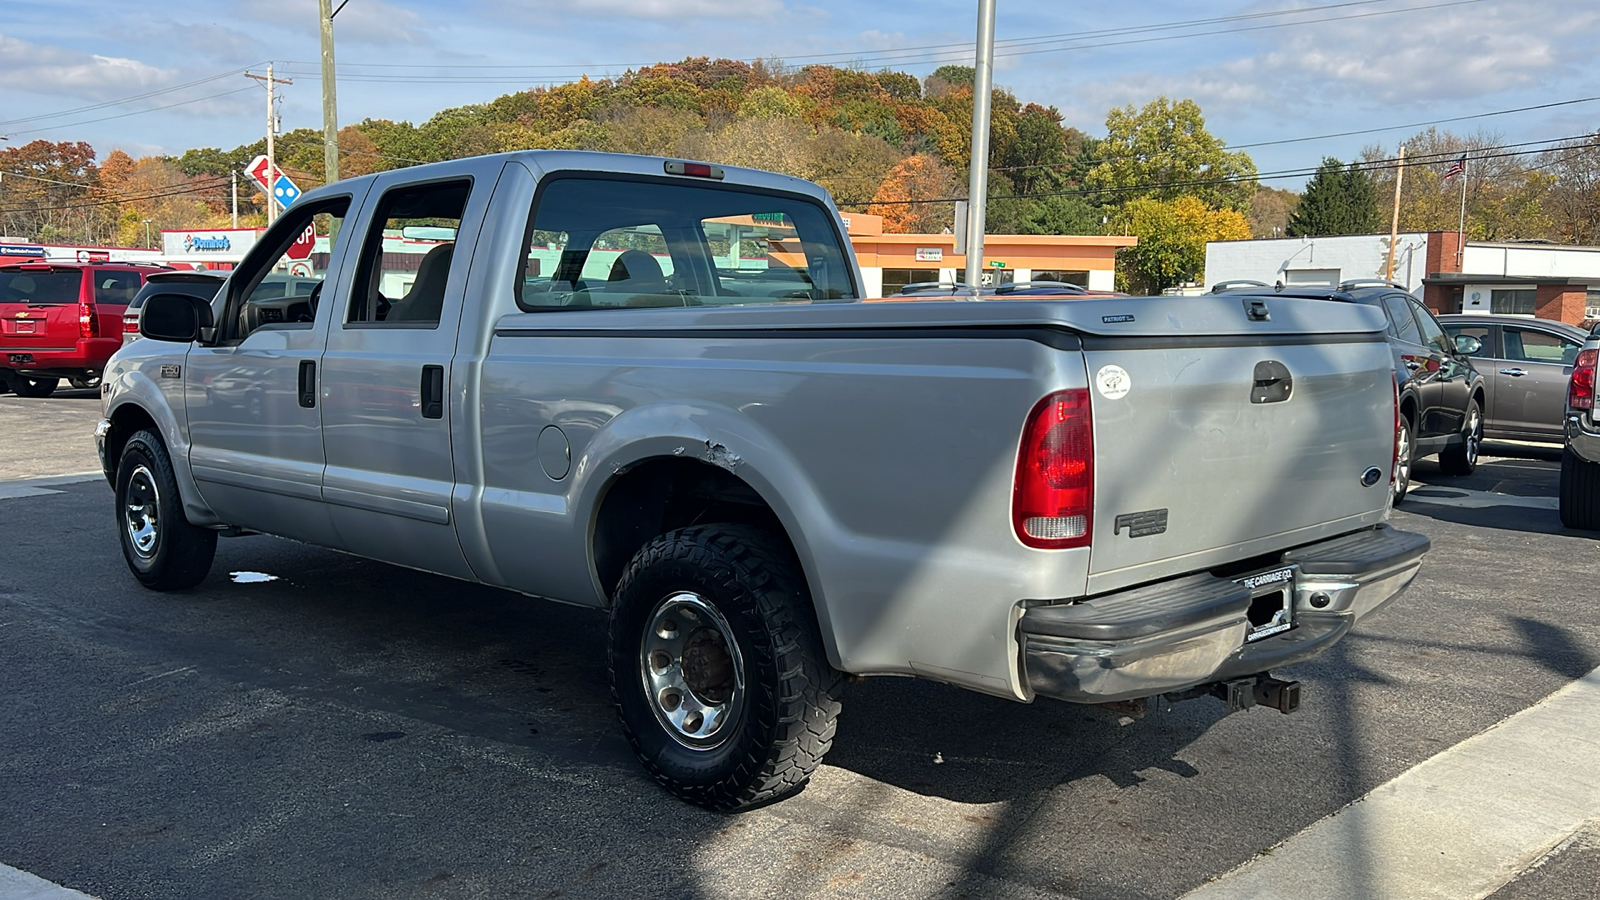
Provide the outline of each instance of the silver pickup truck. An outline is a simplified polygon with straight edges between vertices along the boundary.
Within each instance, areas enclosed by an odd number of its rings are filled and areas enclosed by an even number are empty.
[[[307,193],[267,232],[212,301],[159,293],[144,304],[141,333],[106,369],[99,445],[126,560],[137,580],[156,591],[190,588],[206,577],[219,533],[263,532],[542,598],[609,610],[613,694],[625,731],[650,774],[682,798],[716,809],[742,809],[799,790],[831,746],[843,675],[915,675],[1024,702],[1040,696],[1134,710],[1147,699],[1216,695],[1234,706],[1297,706],[1298,687],[1267,672],[1323,652],[1413,579],[1429,542],[1385,525],[1395,456],[1395,380],[1381,312],[1364,306],[1287,298],[1192,297],[870,302],[831,198],[814,184],[774,174],[657,158],[550,151],[483,157],[358,177]],[[261,297],[255,286],[280,272],[324,276],[303,296]]]

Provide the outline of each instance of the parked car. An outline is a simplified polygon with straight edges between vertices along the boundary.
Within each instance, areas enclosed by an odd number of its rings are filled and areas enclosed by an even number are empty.
[[[1570,528],[1600,530],[1600,419],[1596,411],[1597,367],[1600,363],[1600,324],[1587,337],[1574,361],[1565,408],[1565,433],[1559,492],[1559,511],[1562,523]]]
[[[141,310],[146,299],[153,293],[184,293],[210,301],[226,279],[226,273],[206,270],[175,270],[149,273],[144,285],[128,304],[124,311],[122,322],[122,339],[124,344],[137,340]]]
[[[1446,334],[1459,344],[1463,335],[1477,340],[1479,349],[1469,354],[1485,378],[1486,402],[1483,412],[1485,437],[1558,443],[1563,440],[1565,403],[1572,367],[1587,334],[1578,328],[1558,321],[1506,315],[1453,314],[1437,317]]]
[[[107,361],[121,345],[122,314],[130,300],[137,294],[147,276],[162,268],[129,263],[34,262],[0,265],[0,376],[17,395],[43,398],[54,391],[63,377],[79,388],[96,386]]]
[[[247,253],[214,302],[161,293],[145,301],[140,339],[115,357],[96,434],[122,550],[132,576],[151,590],[189,589],[208,576],[220,531],[271,533],[399,565],[607,611],[613,698],[627,738],[654,779],[687,801],[718,809],[746,809],[799,791],[833,742],[843,674],[919,676],[1011,699],[1126,704],[1216,696],[1234,710],[1257,705],[1293,712],[1300,688],[1268,671],[1319,655],[1411,583],[1430,542],[1386,525],[1397,413],[1384,315],[1362,305],[1283,297],[1038,298],[1031,302],[860,302],[863,280],[827,191],[790,176],[653,157],[524,150],[344,179],[301,196]],[[255,299],[255,289],[319,215],[318,232],[337,234],[324,298]],[[414,225],[460,228],[410,269],[383,251],[385,234]],[[766,278],[742,278],[717,265],[713,247],[732,236],[770,249]]]
[[[1486,382],[1470,361],[1469,353],[1478,349],[1477,341],[1469,339],[1460,344],[1450,338],[1434,315],[1401,285],[1377,280],[1357,280],[1333,286],[1269,286],[1260,282],[1228,282],[1214,286],[1211,292],[1243,298],[1293,296],[1359,303],[1385,312],[1388,338],[1393,351],[1399,406],[1393,503],[1403,502],[1411,482],[1411,465],[1416,459],[1436,454],[1443,474],[1462,477],[1475,471],[1484,430],[1484,412],[1488,394]]]

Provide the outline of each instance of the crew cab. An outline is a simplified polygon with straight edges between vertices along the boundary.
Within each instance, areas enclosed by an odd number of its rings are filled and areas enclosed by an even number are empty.
[[[645,768],[677,796],[714,809],[743,809],[798,791],[832,745],[842,676],[915,675],[1027,703],[1039,697],[1133,709],[1153,698],[1221,697],[1231,708],[1298,706],[1299,686],[1269,673],[1326,650],[1413,580],[1429,541],[1387,525],[1398,407],[1382,311],[1297,297],[938,299],[869,304],[837,211],[824,189],[788,176],[678,160],[562,151],[532,151],[432,164],[341,181],[306,194],[261,238],[211,302],[172,293],[147,299],[140,332],[109,367],[96,443],[115,496],[116,529],[131,573],[152,590],[188,589],[206,579],[219,533],[263,532],[527,595],[607,610],[612,687],[622,725]],[[283,254],[309,227],[331,239],[324,277],[304,294],[257,300],[255,287],[290,263]]]
[[[155,266],[109,262],[91,263],[34,261],[0,265],[0,377],[15,393],[27,397],[46,397],[54,391],[63,377],[80,389],[97,385],[107,361],[120,346],[123,310],[141,287],[147,274],[161,270]]]

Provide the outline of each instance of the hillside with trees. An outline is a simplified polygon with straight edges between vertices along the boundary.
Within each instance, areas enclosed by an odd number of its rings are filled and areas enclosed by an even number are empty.
[[[967,198],[973,69],[946,65],[923,79],[901,72],[699,58],[649,66],[614,78],[590,79],[507,94],[489,102],[447,109],[419,124],[368,118],[340,129],[340,174],[349,177],[416,164],[520,149],[561,148],[670,156],[774,170],[817,181],[831,192],[842,210],[880,214],[891,232],[939,232],[952,226],[954,200]],[[1349,166],[1317,172],[1304,201],[1295,192],[1258,188],[1254,161],[1209,132],[1197,103],[1166,98],[1109,110],[1101,138],[1066,124],[1057,110],[994,90],[987,225],[992,234],[1137,234],[1142,246],[1124,254],[1118,277],[1131,290],[1153,290],[1197,276],[1205,240],[1374,229],[1367,196],[1387,199],[1394,183],[1387,150],[1375,146]],[[229,175],[265,149],[260,140],[231,149],[195,148],[175,156],[134,159],[117,149],[101,160],[88,144],[44,141],[0,149],[0,233],[39,241],[140,245],[146,229],[213,228],[230,224]],[[1478,238],[1539,237],[1579,241],[1600,240],[1600,192],[1593,141],[1582,141],[1533,163],[1504,154],[1474,169],[1468,199],[1469,235]],[[1402,228],[1454,228],[1460,200],[1439,179],[1453,152],[1492,147],[1494,136],[1461,137],[1429,131],[1408,141],[1412,158],[1428,160],[1406,174]],[[303,127],[277,137],[277,162],[307,189],[323,182],[322,131]],[[261,198],[241,180],[240,225],[263,224]],[[1324,224],[1324,204],[1360,204],[1356,218]],[[1327,184],[1362,195],[1359,201],[1323,198]]]

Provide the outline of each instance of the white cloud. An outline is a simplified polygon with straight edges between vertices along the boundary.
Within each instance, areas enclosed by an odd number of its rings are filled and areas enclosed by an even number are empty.
[[[0,35],[0,86],[32,92],[103,100],[161,86],[173,80],[175,72],[158,68],[133,59],[81,53],[57,47],[50,47]]]

